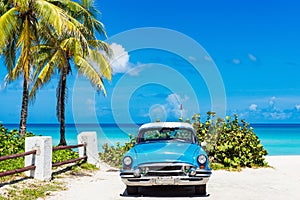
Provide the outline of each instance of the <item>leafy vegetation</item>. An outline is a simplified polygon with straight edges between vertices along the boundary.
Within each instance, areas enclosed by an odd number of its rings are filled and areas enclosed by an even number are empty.
[[[29,137],[35,136],[34,135],[33,133],[28,133],[27,132],[24,138],[20,135],[19,131],[15,129],[10,131],[1,124],[0,125],[0,156],[5,156],[7,155],[23,153],[25,151],[25,137]],[[62,150],[54,151],[52,155],[52,162],[60,162],[71,159],[76,158],[80,157],[79,156],[77,152],[69,149],[65,149],[67,150]],[[19,157],[21,158],[10,159],[2,161],[0,161],[0,172],[2,172],[15,169],[24,167],[24,157]],[[3,177],[0,180],[5,179],[7,178]],[[91,168],[92,167],[86,166],[87,167]]]
[[[108,144],[104,144],[102,147],[104,151],[99,153],[100,157],[100,159],[112,166],[114,167],[121,168],[122,164],[122,158],[124,154],[128,151],[135,145],[136,137],[132,135],[129,135],[129,137],[130,141],[126,143],[122,147],[119,142],[115,147],[113,146],[108,146]]]
[[[52,155],[52,162],[54,163],[61,162],[75,158],[78,158],[79,156],[78,152],[76,152],[70,149],[66,149],[62,150],[54,151]]]
[[[65,105],[67,97],[67,78],[71,73],[72,67],[76,68],[78,73],[86,76],[97,91],[102,90],[105,95],[105,90],[103,82],[104,78],[111,80],[111,68],[108,61],[111,51],[108,44],[96,38],[96,36],[106,36],[103,24],[96,19],[99,12],[94,5],[94,0],[68,1],[34,0],[6,0],[0,2],[1,6],[0,13],[0,54],[4,58],[8,73],[5,81],[9,83],[20,79],[22,77],[23,83],[22,104],[20,122],[20,133],[23,137],[26,133],[26,128],[28,113],[28,108],[29,98],[33,99],[37,90],[50,81],[53,74],[60,74],[60,79],[57,88],[57,104],[56,108],[58,121],[60,122],[60,141],[59,145],[66,145],[65,134]]]
[[[67,81],[68,75],[71,75],[73,65],[80,74],[86,76],[97,91],[103,91],[104,95],[106,94],[103,81],[104,78],[111,80],[111,69],[109,63],[104,55],[110,55],[110,50],[109,45],[102,41],[96,39],[96,33],[102,35],[106,35],[102,23],[96,19],[96,14],[100,12],[93,6],[94,1],[90,0],[76,2],[70,1],[62,1],[54,4],[66,11],[69,16],[73,18],[72,22],[74,23],[77,33],[73,31],[63,36],[58,35],[54,33],[52,27],[40,27],[41,35],[45,44],[39,46],[36,52],[36,61],[37,69],[34,76],[35,82],[30,93],[30,97],[34,96],[37,89],[38,89],[48,82],[53,74],[59,73],[60,77],[57,88],[57,100],[56,111],[58,120],[60,123],[60,140],[59,145],[66,145],[65,132],[65,108],[67,93]]]
[[[63,190],[67,189],[66,188],[65,184],[61,182],[56,181],[50,182],[33,181],[29,182],[25,182],[17,185],[14,185],[8,189],[5,189],[8,191],[2,196],[0,196],[0,200],[8,200],[6,199],[15,200],[29,200],[43,198],[44,198],[52,193],[51,192]]]
[[[24,152],[25,142],[25,137],[21,137],[19,133],[16,129],[8,131],[7,127],[6,129],[1,123],[0,126],[0,156],[23,153]],[[0,172],[1,172],[18,168],[24,167],[24,157],[20,157],[20,158],[11,159],[3,161],[0,162]],[[28,133],[24,136],[29,137],[35,135],[32,133]]]
[[[255,135],[254,130],[244,119],[240,120],[238,119],[238,115],[235,114],[233,118],[227,115],[225,119],[219,119],[214,120],[215,112],[207,112],[206,122],[202,123],[199,114],[193,116],[193,126],[197,133],[200,142],[204,141],[208,144],[205,149],[207,152],[211,162],[211,166],[214,168],[228,168],[253,167],[257,167],[268,166],[263,156],[267,155],[267,152],[264,148],[256,134]]]
[[[47,41],[42,39],[43,33],[41,27],[51,27],[52,33],[61,37],[70,36],[70,32],[74,35],[79,34],[81,27],[77,27],[79,26],[77,21],[73,21],[66,11],[60,8],[54,4],[54,1],[41,0],[37,1],[25,0],[7,0],[1,2],[3,9],[0,10],[0,52],[5,59],[5,64],[8,70],[8,74],[6,80],[10,82],[17,80],[22,76],[23,82],[22,104],[20,126],[20,132],[23,137],[26,133],[26,127],[28,112],[28,106],[29,88],[31,81],[31,72],[33,69],[35,64],[34,53],[33,49],[42,45]]]
[[[243,119],[239,121],[238,115],[234,115],[232,119],[229,115],[224,119],[214,119],[216,113],[212,112],[208,112],[205,122],[201,122],[200,115],[197,114],[192,117],[192,124],[196,131],[199,141],[201,142],[205,141],[207,144],[205,148],[206,152],[207,152],[213,169],[239,169],[242,167],[259,167],[268,166],[263,156],[267,155],[267,153],[256,134],[254,132],[253,128]],[[135,139],[131,134],[130,141],[123,146],[118,143],[115,147],[104,144],[102,148],[104,150],[100,155],[101,159],[111,165],[120,168],[122,164],[122,157],[135,143]],[[191,123],[189,119],[186,122]]]

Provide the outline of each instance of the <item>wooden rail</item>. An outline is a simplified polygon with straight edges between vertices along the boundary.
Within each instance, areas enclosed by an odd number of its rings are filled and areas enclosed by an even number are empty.
[[[73,145],[65,146],[61,146],[53,147],[53,151],[61,150],[68,149],[76,148],[80,147],[84,147],[86,145],[84,144],[79,144],[77,145]]]
[[[16,169],[3,172],[0,172],[0,177],[11,175],[18,173],[24,172],[29,170],[33,170],[37,167],[35,165],[31,165],[26,167]]]
[[[56,167],[67,164],[72,163],[79,162],[77,161],[85,160],[87,159],[86,152],[86,144],[80,144],[76,145],[62,146],[53,147],[53,151],[63,150],[66,149],[70,149],[75,148],[84,147],[84,156],[77,158],[72,159],[60,162],[52,163],[52,167]]]
[[[87,159],[87,156],[82,156],[84,157],[76,158],[72,159],[61,162],[54,163],[53,162],[52,167],[55,167],[71,163],[78,162],[78,161]]]
[[[26,171],[35,169],[37,167],[34,165],[29,165],[31,166],[27,166],[22,168],[18,168],[16,169],[3,172],[0,172],[0,177],[11,175],[18,173],[24,172]],[[18,154],[14,154],[6,156],[4,156],[0,157],[0,161],[9,160],[7,159],[12,159],[20,157],[23,157],[27,155],[36,154],[36,150],[32,150],[30,151]]]
[[[52,167],[55,167],[71,163],[74,163],[82,160],[86,160],[87,159],[86,150],[86,144],[77,144],[79,145],[60,146],[55,147],[51,150],[53,151],[57,151],[59,150],[70,149],[75,148],[84,147],[84,156],[81,157],[68,160],[62,162],[52,163]],[[11,175],[18,173],[24,172],[26,171],[33,170],[37,167],[35,165],[32,165],[21,168],[19,168],[3,172],[0,172],[0,177]],[[22,157],[33,154],[37,154],[37,150],[32,150],[30,151],[18,154],[14,154],[0,157],[0,161]]]
[[[25,156],[27,155],[36,154],[36,150],[32,150],[30,151],[18,154],[11,154],[13,155],[4,156],[0,157],[0,161],[7,160],[7,159],[11,159]]]

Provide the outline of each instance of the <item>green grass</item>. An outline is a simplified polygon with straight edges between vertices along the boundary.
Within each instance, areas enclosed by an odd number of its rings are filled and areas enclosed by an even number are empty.
[[[0,200],[34,200],[40,198],[44,198],[52,194],[52,192],[66,190],[66,186],[64,182],[64,177],[76,174],[84,175],[88,175],[87,171],[88,172],[92,172],[100,169],[95,166],[91,164],[85,163],[80,163],[79,165],[75,165],[70,167],[64,172],[53,175],[54,180],[50,181],[39,181],[32,179],[17,181],[20,177],[25,177],[23,173],[18,175],[2,177],[0,181],[9,183],[9,188],[4,189],[0,188],[1,191],[6,190],[5,194],[3,195],[0,194]]]
[[[51,194],[51,192],[65,190],[66,188],[65,184],[61,182],[55,181],[48,182],[38,181],[32,181],[26,183],[24,181],[23,184],[13,185],[10,189],[6,189],[8,193],[4,196],[0,196],[0,200],[31,200],[41,198],[45,198],[46,196]]]

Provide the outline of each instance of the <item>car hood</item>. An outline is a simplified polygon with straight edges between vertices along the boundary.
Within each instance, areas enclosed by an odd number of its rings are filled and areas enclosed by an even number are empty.
[[[201,149],[197,144],[185,143],[165,142],[161,142],[157,143],[148,143],[136,145],[133,149],[135,153],[136,157],[136,165],[147,163],[152,162],[150,163],[157,162],[183,162],[188,163],[194,165],[197,157],[198,156]]]

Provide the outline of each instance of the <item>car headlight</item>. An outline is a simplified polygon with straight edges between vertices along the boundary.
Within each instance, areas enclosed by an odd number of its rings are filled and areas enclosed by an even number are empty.
[[[201,164],[205,164],[207,160],[205,155],[202,154],[198,156],[198,162]]]
[[[128,166],[132,164],[132,158],[128,156],[124,157],[123,161],[124,165]]]

